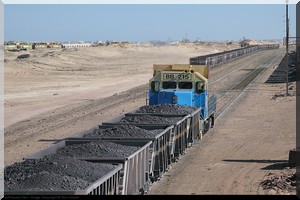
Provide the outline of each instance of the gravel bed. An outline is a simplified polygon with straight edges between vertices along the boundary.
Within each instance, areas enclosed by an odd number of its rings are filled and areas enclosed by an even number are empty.
[[[22,189],[31,190],[46,190],[44,191],[53,190],[73,190],[77,188],[83,189],[92,183],[99,179],[106,174],[116,168],[115,165],[82,161],[69,157],[62,157],[55,154],[46,156],[41,159],[37,160],[26,160],[22,162],[14,164],[5,168],[4,173],[5,186],[5,190],[18,190]],[[44,182],[49,184],[39,184]],[[30,183],[37,183],[33,184]]]
[[[84,138],[91,137],[127,137],[146,138],[150,138],[154,137],[158,134],[162,132],[164,129],[147,130],[131,125],[116,125],[110,128],[102,128],[98,129],[91,133],[86,134],[83,136]]]
[[[144,115],[140,116],[126,116],[119,121],[118,123],[127,123],[144,124],[174,124],[178,121],[182,119],[182,117],[163,117],[148,115]]]
[[[140,107],[136,112],[137,113],[150,113],[167,114],[186,114],[184,115],[190,114],[196,110],[198,109],[198,107],[192,106],[181,106],[170,104],[163,104],[159,105],[148,105]]]
[[[72,145],[63,147],[59,149],[58,148],[57,154],[64,156],[79,157],[127,157],[129,156],[139,149],[140,147],[122,145],[111,142],[105,141],[94,141],[96,142],[91,142],[87,143]]]

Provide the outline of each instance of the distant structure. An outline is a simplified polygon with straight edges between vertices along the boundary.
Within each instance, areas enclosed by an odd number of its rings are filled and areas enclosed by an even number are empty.
[[[48,43],[42,42],[36,42],[32,43],[22,42],[9,41],[4,43],[4,51],[13,51],[30,50],[46,48],[62,48],[62,45],[60,43],[52,42],[46,42]]]
[[[85,48],[90,47],[93,45],[90,43],[64,43],[63,45],[62,43],[62,48]]]
[[[245,39],[239,43],[241,47],[246,47],[250,45],[251,41],[250,39]]]
[[[37,43],[33,43],[33,49],[38,49],[47,48],[47,43],[39,42]]]
[[[32,44],[33,49],[37,49],[48,48],[62,48],[62,45],[60,43],[54,42],[36,42]]]
[[[13,51],[17,50],[17,43],[15,42],[9,41],[11,42],[5,42],[4,45],[4,51]]]
[[[47,43],[47,48],[62,48],[62,45],[59,43],[53,42],[49,42],[51,43]]]
[[[97,47],[105,45],[104,44],[104,42],[103,42],[99,40],[99,41],[94,42],[90,45],[93,47]]]
[[[13,51],[28,50],[32,50],[32,44],[24,42],[17,42],[12,41],[8,42],[5,42],[4,45],[4,51]]]
[[[130,41],[109,41],[107,40],[104,44],[105,46],[112,45],[118,45],[116,46],[123,45],[130,44]]]

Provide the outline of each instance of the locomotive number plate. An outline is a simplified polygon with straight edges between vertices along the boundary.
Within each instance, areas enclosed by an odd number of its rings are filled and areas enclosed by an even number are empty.
[[[185,74],[169,73],[164,73],[163,76],[163,80],[190,80],[192,79],[192,75],[190,74]]]

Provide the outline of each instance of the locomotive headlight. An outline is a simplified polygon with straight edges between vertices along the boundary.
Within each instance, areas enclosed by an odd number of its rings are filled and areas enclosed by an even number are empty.
[[[178,96],[174,95],[172,98],[172,102],[173,104],[177,104],[178,100]]]

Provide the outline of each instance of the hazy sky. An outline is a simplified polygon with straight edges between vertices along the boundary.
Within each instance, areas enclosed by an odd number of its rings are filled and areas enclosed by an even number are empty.
[[[285,4],[279,4],[275,5],[269,4],[264,5],[247,4],[249,5],[236,4],[232,5],[220,4],[211,5],[207,4],[182,5],[182,4],[177,5],[167,4],[163,5],[153,4],[144,4],[138,5],[128,4],[120,5],[94,4],[56,4],[41,5],[35,4],[28,5],[14,4],[8,5],[7,3],[4,7],[4,41],[90,41],[123,40],[138,41],[161,40],[181,40],[186,37],[191,40],[239,40],[244,38],[255,39],[282,39],[285,35]],[[296,5],[289,5],[290,27],[290,36],[295,36],[296,24]]]

